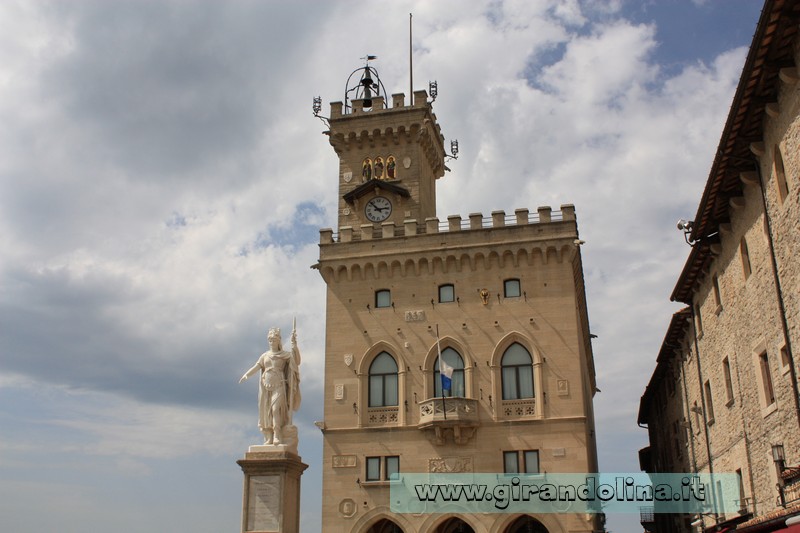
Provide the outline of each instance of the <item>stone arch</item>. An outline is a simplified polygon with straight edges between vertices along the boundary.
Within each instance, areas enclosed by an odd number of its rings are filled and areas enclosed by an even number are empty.
[[[348,271],[346,266],[345,265],[341,265],[336,268],[335,277],[336,281],[339,282],[348,279]]]
[[[350,269],[350,280],[363,280],[363,273],[360,264],[353,264]]]
[[[493,267],[499,268],[501,264],[500,261],[500,255],[495,251],[491,251],[488,256],[488,260],[487,262],[489,270]]]
[[[445,260],[445,272],[460,272],[460,265],[457,259],[454,255],[448,255]]]
[[[473,265],[472,264],[472,260],[469,254],[463,253],[460,257],[460,271],[465,269],[466,268],[470,269],[470,270],[474,271]]]
[[[531,252],[530,262],[531,266],[540,265],[546,265],[546,259],[543,250],[538,247],[534,247]]]
[[[499,340],[492,353],[490,361],[490,366],[499,366],[502,357],[506,350],[514,343],[519,343],[530,352],[534,364],[541,363],[541,356],[539,350],[529,337],[518,331],[511,331]]]
[[[403,276],[407,276],[411,275],[413,276],[417,274],[416,263],[411,259],[405,260]]]
[[[376,274],[377,279],[380,279],[382,275],[388,278],[390,277],[389,272],[389,266],[386,261],[380,261],[377,263]]]
[[[432,269],[432,273],[437,273],[437,268],[440,273],[444,273],[446,272],[443,259],[439,256],[435,256],[431,261]]]
[[[373,526],[379,526],[383,523],[389,522],[397,525],[404,532],[411,532],[415,529],[402,514],[392,513],[388,506],[383,505],[369,510],[354,523],[351,531],[362,533],[372,533],[376,531],[383,533],[380,529],[372,530]]]
[[[524,514],[515,514],[506,516],[496,524],[496,531],[503,533],[564,533],[564,529],[554,515],[541,515],[535,516]]]
[[[376,273],[374,263],[368,262],[364,265],[363,280],[365,281],[369,279],[377,279],[377,275]]]
[[[516,261],[516,265],[526,265],[531,266],[531,257],[526,248],[522,248],[517,251]]]
[[[394,276],[400,277],[402,274],[402,266],[399,260],[393,260],[390,265],[390,277],[396,277]]]
[[[335,275],[334,269],[328,266],[327,266],[320,269],[320,273],[324,280],[329,283],[334,277]]]
[[[507,250],[503,252],[501,265],[504,267],[508,266],[510,264],[516,267],[517,265],[516,259],[513,252],[511,250]]]
[[[472,269],[473,271],[480,270],[487,270],[487,265],[486,258],[482,252],[479,252],[474,255]]]
[[[486,526],[479,521],[472,523],[468,520],[469,513],[469,509],[465,509],[453,504],[451,513],[448,508],[440,508],[441,512],[437,513],[430,513],[427,518],[421,525],[418,530],[431,533],[439,533],[443,531],[451,533],[451,529],[447,527],[462,521],[469,529],[464,529],[465,533],[470,530],[479,533],[488,533]],[[441,529],[444,525],[445,529]],[[474,516],[469,518],[474,519]],[[455,529],[456,533],[459,530]]]
[[[559,250],[554,246],[548,246],[545,253],[545,264],[549,264],[551,260],[555,260],[556,263],[558,263],[560,258],[559,255]]]
[[[419,259],[418,268],[418,274],[430,274],[429,262],[428,262],[427,258],[424,258],[424,257]]]

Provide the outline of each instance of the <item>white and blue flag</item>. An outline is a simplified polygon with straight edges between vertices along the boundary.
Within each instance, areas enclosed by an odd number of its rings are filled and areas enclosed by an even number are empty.
[[[441,378],[441,383],[443,395],[445,390],[451,390],[452,377],[454,369],[454,367],[449,364],[443,359],[439,341],[438,330],[438,325],[437,328],[437,347],[439,363],[439,370]]]

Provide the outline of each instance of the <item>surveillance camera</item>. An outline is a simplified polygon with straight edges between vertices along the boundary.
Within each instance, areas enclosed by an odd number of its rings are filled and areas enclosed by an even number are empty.
[[[682,219],[680,219],[677,223],[677,229],[678,229],[682,231],[687,231],[691,230],[693,226],[693,222]]]

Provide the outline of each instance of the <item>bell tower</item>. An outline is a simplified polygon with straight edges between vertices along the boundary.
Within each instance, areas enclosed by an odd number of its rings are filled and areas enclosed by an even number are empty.
[[[394,223],[397,228],[407,220],[413,219],[422,223],[426,218],[435,217],[436,202],[435,185],[446,169],[445,163],[444,139],[425,90],[414,91],[411,102],[407,106],[404,93],[394,94],[388,102],[376,69],[368,64],[375,56],[368,56],[366,65],[354,71],[350,76],[344,102],[332,102],[329,122],[330,129],[326,133],[339,159],[339,190],[338,223],[339,230],[348,227],[362,233],[371,227],[376,232],[383,223]]]

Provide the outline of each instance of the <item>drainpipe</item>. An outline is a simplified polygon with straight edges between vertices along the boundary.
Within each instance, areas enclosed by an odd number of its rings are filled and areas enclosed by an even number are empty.
[[[713,464],[708,427],[708,423],[706,407],[707,405],[705,398],[704,383],[702,377],[699,346],[697,335],[695,309],[694,302],[689,302],[692,319],[692,328],[695,351],[697,362],[697,371],[700,393],[700,397],[702,404],[703,425],[708,463],[709,474],[712,480],[711,485],[711,489],[712,501],[716,502],[716,488],[713,482]],[[719,523],[719,514],[715,513],[715,523]]]

